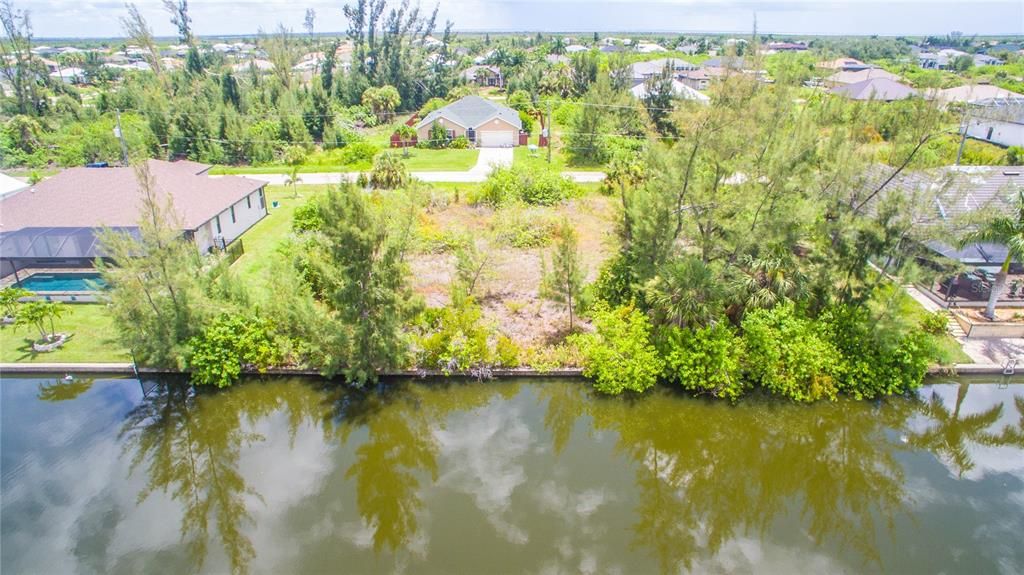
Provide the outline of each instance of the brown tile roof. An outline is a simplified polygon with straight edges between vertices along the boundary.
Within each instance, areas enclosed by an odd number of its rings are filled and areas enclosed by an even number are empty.
[[[132,227],[138,224],[141,201],[134,168],[93,168],[77,167],[65,170],[22,191],[0,199],[0,231],[9,232],[28,227]],[[170,195],[185,229],[193,230],[254,191],[264,186],[264,182],[237,176],[211,177],[205,174],[210,166],[189,161],[175,162],[148,160],[149,169],[159,197]]]

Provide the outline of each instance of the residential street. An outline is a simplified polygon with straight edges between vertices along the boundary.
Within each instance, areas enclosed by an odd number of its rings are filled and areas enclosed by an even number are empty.
[[[411,172],[412,177],[427,182],[475,183],[484,181],[494,166],[511,166],[513,161],[513,148],[481,148],[476,165],[468,171],[445,171]],[[343,180],[354,181],[358,176],[359,172],[318,172],[300,174],[300,185],[335,184]],[[604,172],[584,172],[566,171],[561,174],[578,183],[593,183],[602,181],[605,177]],[[263,181],[273,185],[284,185],[288,177],[287,172],[268,174],[238,174],[245,177]]]

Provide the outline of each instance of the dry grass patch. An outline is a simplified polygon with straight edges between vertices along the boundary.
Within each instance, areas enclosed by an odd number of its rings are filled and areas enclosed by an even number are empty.
[[[548,221],[556,223],[566,217],[575,228],[579,238],[580,251],[588,271],[587,280],[594,281],[602,262],[614,253],[613,231],[615,212],[615,199],[593,194],[558,205],[547,207],[509,207],[496,210],[489,208],[456,203],[430,210],[420,222],[420,231],[427,230],[426,236],[469,237],[488,258],[485,275],[480,281],[476,296],[487,319],[494,322],[498,330],[525,348],[552,343],[564,337],[569,315],[563,307],[541,300],[538,294],[541,280],[542,261],[550,247],[515,247],[500,239],[501,232],[513,218],[529,222]],[[448,289],[454,275],[455,257],[451,250],[418,250],[411,260],[414,290],[423,296],[428,306],[443,306],[449,301]]]

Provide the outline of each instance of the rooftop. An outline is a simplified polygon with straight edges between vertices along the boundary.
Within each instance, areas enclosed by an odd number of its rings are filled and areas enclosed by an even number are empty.
[[[465,128],[475,128],[493,118],[501,119],[521,130],[522,124],[517,111],[487,99],[477,96],[469,95],[430,113],[416,125],[416,129],[429,125],[438,119],[443,117]]]
[[[65,170],[28,188],[0,199],[0,232],[12,232],[23,228],[130,227],[136,226],[140,218],[141,198],[135,169],[127,167],[99,168],[76,167]],[[264,182],[237,176],[211,177],[205,173],[210,166],[189,161],[175,162],[148,159],[147,164],[159,199],[171,197],[175,209],[180,216],[183,229],[194,230],[230,206],[264,186]]]

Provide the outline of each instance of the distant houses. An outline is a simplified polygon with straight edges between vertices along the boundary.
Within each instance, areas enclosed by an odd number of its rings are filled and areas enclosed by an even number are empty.
[[[460,76],[465,81],[476,84],[480,86],[495,87],[501,88],[504,87],[504,78],[499,67],[490,65],[474,65],[463,71]]]
[[[845,85],[854,84],[868,80],[883,78],[896,82],[900,82],[903,79],[897,75],[880,68],[867,68],[862,70],[852,71],[840,71],[827,77],[824,81],[826,85],[835,87]]]
[[[704,104],[710,103],[710,97],[674,78],[671,82],[671,88],[673,97],[685,100],[689,100]],[[649,94],[649,88],[646,82],[634,86],[630,91],[635,98],[642,99],[646,98]]]

